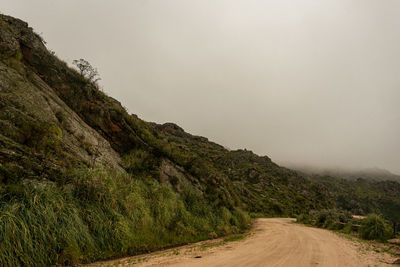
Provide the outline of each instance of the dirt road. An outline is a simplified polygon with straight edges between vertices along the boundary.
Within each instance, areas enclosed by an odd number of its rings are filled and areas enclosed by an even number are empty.
[[[327,230],[308,227],[292,223],[292,219],[273,218],[275,219],[258,219],[250,236],[243,241],[229,242],[217,247],[218,243],[202,243],[136,257],[127,258],[102,264],[106,265],[127,266],[203,266],[207,267],[216,266],[283,266],[287,267],[296,266],[339,266],[388,266],[393,260],[389,255],[362,248],[354,242],[341,237]]]

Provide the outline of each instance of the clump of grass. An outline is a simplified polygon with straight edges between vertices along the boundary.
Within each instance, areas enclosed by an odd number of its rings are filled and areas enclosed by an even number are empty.
[[[140,149],[135,149],[124,155],[123,165],[127,172],[137,174],[141,173],[145,171],[149,171],[154,170],[154,167],[158,165],[158,161],[152,154],[147,151]]]
[[[360,237],[364,239],[371,240],[379,240],[383,241],[386,240],[390,237],[391,231],[390,227],[385,221],[382,217],[376,214],[369,214],[366,218],[362,220],[360,229],[359,230]]]
[[[246,238],[247,235],[245,234],[235,234],[237,235],[233,235],[226,238],[224,238],[224,242],[231,242],[243,240],[245,238]]]

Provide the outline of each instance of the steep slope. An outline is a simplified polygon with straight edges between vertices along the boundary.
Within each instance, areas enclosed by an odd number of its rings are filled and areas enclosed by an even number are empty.
[[[325,188],[301,177],[294,172],[276,165],[267,157],[260,157],[247,150],[230,151],[204,138],[190,135],[174,124],[159,125],[146,122],[129,113],[114,99],[104,94],[98,87],[47,50],[41,38],[23,21],[8,16],[0,15],[0,212],[0,265],[25,266],[49,265],[58,263],[69,264],[131,254],[241,231],[248,226],[249,217],[245,211],[269,215],[292,215],[333,205]]]
[[[258,212],[277,214],[292,214],[306,208],[316,208],[327,205],[321,189],[296,175],[296,173],[275,165],[268,157],[260,157],[248,151],[231,152],[203,138],[191,136],[178,127],[171,124],[160,126],[146,123],[133,115],[129,115],[118,102],[102,93],[95,85],[87,81],[78,73],[59,60],[45,48],[40,38],[23,22],[7,17],[3,17],[3,22],[12,33],[3,30],[3,40],[7,40],[8,59],[30,75],[18,74],[27,76],[23,81],[49,93],[48,99],[60,99],[86,123],[103,137],[119,155],[126,156],[139,150],[147,152],[156,158],[154,169],[158,169],[166,164],[171,164],[176,168],[181,168],[190,181],[198,186],[216,204],[220,203],[230,207],[243,205],[247,209]],[[79,140],[89,147],[79,144],[95,155],[81,155],[82,160],[78,157],[79,161],[89,161],[89,156],[98,164],[106,163],[115,166],[118,161],[113,151],[103,149],[96,144],[108,145],[97,137],[96,141]],[[41,108],[46,106],[36,101],[28,110],[41,110],[48,118],[53,112],[52,119],[45,122],[61,128],[63,133],[71,130],[57,120],[57,107],[52,107],[52,112]],[[76,155],[61,147],[62,153],[53,152],[55,156],[76,158]],[[323,202],[314,202],[318,195]],[[21,90],[27,96],[31,92]],[[79,137],[78,131],[73,136]],[[11,76],[10,82],[16,80]],[[86,132],[94,132],[90,129]]]

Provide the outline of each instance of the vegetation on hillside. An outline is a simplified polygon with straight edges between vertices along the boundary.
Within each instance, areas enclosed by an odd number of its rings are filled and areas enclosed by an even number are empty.
[[[311,211],[308,213],[297,216],[297,222],[322,228],[333,230],[337,230],[346,233],[351,233],[356,234],[360,237],[367,240],[374,240],[385,241],[393,236],[393,230],[391,226],[382,216],[375,214],[369,214],[364,218],[354,218],[350,212],[334,209],[328,209],[330,210]]]
[[[177,126],[171,123],[161,125],[153,125],[155,129],[159,131],[158,136],[167,141],[169,146],[174,148],[172,158],[177,161],[181,158],[186,159],[179,163],[193,175],[199,177],[201,182],[205,181],[204,191],[215,201],[221,201],[216,198],[221,196],[223,201],[230,201],[234,203],[238,203],[247,210],[269,216],[292,216],[311,209],[319,209],[329,207],[333,205],[328,196],[328,191],[317,183],[311,182],[300,176],[296,172],[281,167],[274,163],[267,156],[261,157],[247,150],[241,150],[231,151],[202,137],[190,135]]]
[[[118,173],[100,169],[79,169],[68,175],[69,184],[61,185],[48,181],[29,181],[2,187],[0,211],[0,232],[1,236],[0,253],[0,266],[30,266],[62,264],[72,264],[145,252],[164,247],[207,239],[210,235],[217,236],[240,232],[248,227],[250,220],[249,216],[239,209],[228,210],[228,208],[212,206],[201,197],[201,193],[188,185],[178,195],[170,186],[145,177],[134,179],[131,175]]]
[[[400,219],[400,184],[394,181],[380,181],[361,179],[352,180],[335,178],[327,176],[313,176],[307,179],[322,185],[328,189],[330,197],[334,203],[336,209],[320,210],[314,210],[301,214],[297,217],[299,222],[330,229],[349,231],[358,231],[361,238],[370,239],[384,240],[390,237],[396,237],[399,231]],[[361,223],[356,219],[352,218],[351,214],[360,215],[369,215]],[[361,224],[361,227],[352,228],[353,224]]]
[[[397,234],[400,223],[400,183],[393,181],[371,181],[363,179],[352,180],[338,179],[330,177],[314,176],[310,180],[321,184],[329,190],[329,193],[335,204],[336,208],[351,212],[352,214],[365,215],[373,213],[379,214],[392,224],[393,235]]]

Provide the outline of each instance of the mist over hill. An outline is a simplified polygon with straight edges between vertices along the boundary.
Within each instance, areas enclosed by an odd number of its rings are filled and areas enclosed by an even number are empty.
[[[375,181],[385,181],[387,180],[400,182],[400,175],[394,174],[387,170],[379,168],[356,169],[342,168],[338,167],[334,168],[314,167],[316,166],[294,164],[286,163],[284,165],[305,175],[312,176],[318,175],[323,176],[328,176],[338,178],[343,178],[351,180],[355,180],[360,178]]]

